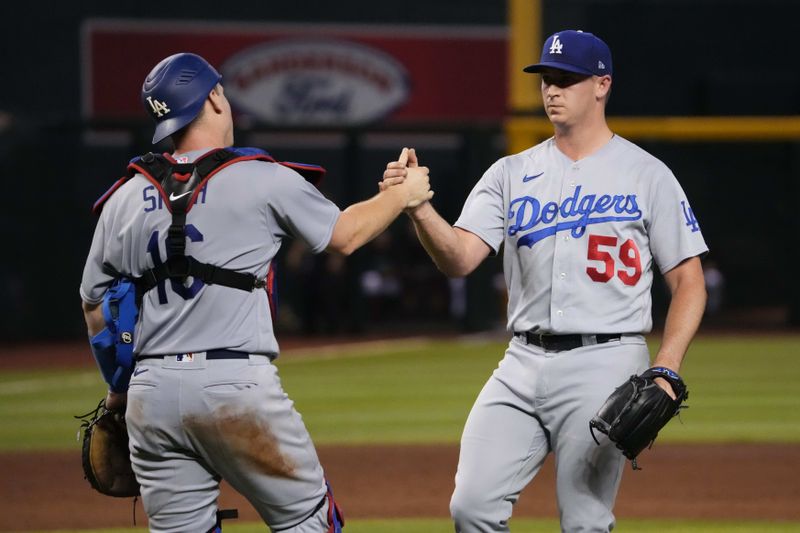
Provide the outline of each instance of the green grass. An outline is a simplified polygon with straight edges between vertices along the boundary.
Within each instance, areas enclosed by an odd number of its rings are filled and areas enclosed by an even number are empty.
[[[692,345],[681,372],[690,390],[689,407],[682,415],[683,424],[671,422],[658,437],[662,441],[701,442],[800,442],[800,336],[756,337],[735,337],[700,336]]]
[[[432,342],[408,351],[357,353],[323,361],[292,360],[290,355],[279,363],[285,388],[294,399],[316,442],[457,442],[465,419],[475,397],[503,354],[506,344],[495,342]],[[800,336],[756,337],[712,336],[695,339],[681,372],[690,390],[689,407],[678,421],[672,421],[659,436],[659,442],[722,442],[731,441],[800,442]],[[658,339],[651,339],[651,352],[657,351]]]
[[[106,388],[97,370],[89,368],[83,370],[53,371],[48,370],[0,373],[0,451],[80,448],[75,436],[80,424],[72,415],[82,415],[97,405],[100,398],[104,396]]]
[[[502,354],[503,345],[481,342],[476,343],[428,342],[405,351],[398,342],[398,348],[381,352],[344,354],[339,357],[321,361],[293,360],[290,355],[278,363],[285,389],[295,401],[312,434],[319,442],[358,443],[382,442],[397,443],[457,442],[464,422],[475,397]]]
[[[317,444],[344,443],[456,443],[474,398],[502,356],[505,342],[463,340],[400,342],[330,352],[316,358],[287,354],[278,361],[285,390],[294,400]],[[682,422],[671,422],[659,437],[659,442],[726,442],[731,441],[800,442],[800,336],[760,337],[708,336],[694,341],[681,372],[690,388],[689,409],[682,414]],[[78,449],[75,437],[79,423],[71,417],[89,411],[105,392],[98,372],[92,368],[56,371],[44,368],[36,371],[8,371],[0,373],[0,450]]]
[[[627,520],[618,522],[615,533],[800,533],[800,524],[787,522],[723,521],[654,520]],[[344,533],[451,533],[453,529],[451,522],[445,519],[393,519],[391,520],[356,520],[348,521],[344,529]],[[512,533],[551,533],[559,531],[558,521],[554,520],[532,519],[512,519],[510,523]],[[268,530],[263,524],[239,524],[229,523],[224,525],[224,533],[263,533]],[[141,533],[145,528],[126,528],[124,529],[84,530],[64,530],[52,533],[137,533]]]

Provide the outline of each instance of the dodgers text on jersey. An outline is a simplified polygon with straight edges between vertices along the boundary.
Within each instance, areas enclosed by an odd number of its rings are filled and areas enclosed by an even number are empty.
[[[573,237],[578,238],[583,235],[588,225],[610,222],[640,220],[643,212],[639,208],[636,195],[581,194],[582,186],[577,186],[573,195],[563,200],[560,206],[556,201],[543,202],[535,197],[525,196],[514,199],[510,202],[508,213],[509,224],[508,235],[513,236],[521,232],[528,232],[517,240],[517,247],[527,246],[531,247],[537,242],[562,231],[571,231]],[[562,221],[555,222],[559,214]]]

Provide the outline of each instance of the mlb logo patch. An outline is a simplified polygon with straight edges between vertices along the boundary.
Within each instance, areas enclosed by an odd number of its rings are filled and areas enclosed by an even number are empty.
[[[178,354],[176,357],[176,361],[179,362],[192,362],[193,360],[193,353],[188,353],[184,354]]]

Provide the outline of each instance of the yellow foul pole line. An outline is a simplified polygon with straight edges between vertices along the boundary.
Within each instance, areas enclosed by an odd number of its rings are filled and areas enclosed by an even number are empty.
[[[535,113],[542,110],[541,94],[539,88],[539,77],[522,72],[524,66],[538,61],[543,40],[541,26],[542,0],[507,0],[509,33],[508,46],[508,86],[507,107],[508,113],[512,116]],[[526,135],[521,135],[507,128],[508,153],[515,153],[531,146]]]
[[[608,117],[608,125],[615,133],[632,140],[640,139],[663,140],[678,142],[760,142],[767,142],[800,140],[800,116],[706,116],[616,117]],[[553,126],[546,117],[529,117],[512,117],[506,120],[505,129],[509,139],[516,139],[524,145],[521,149],[535,144],[553,135]]]
[[[524,150],[553,135],[553,125],[542,114],[542,105],[540,87],[540,77],[522,72],[524,66],[538,61],[544,37],[542,33],[542,0],[506,0],[508,13],[508,73],[507,116],[505,122],[507,152],[511,154]],[[800,140],[800,116],[725,116],[617,117],[609,116],[607,120],[612,131],[632,140],[641,139],[663,140],[675,142],[760,142]]]

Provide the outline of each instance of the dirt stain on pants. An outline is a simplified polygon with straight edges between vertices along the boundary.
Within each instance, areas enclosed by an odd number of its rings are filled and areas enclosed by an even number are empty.
[[[250,462],[253,466],[266,475],[293,479],[296,467],[293,461],[281,452],[279,442],[271,430],[269,424],[258,418],[258,413],[252,410],[245,410],[223,407],[215,411],[210,419],[201,419],[195,416],[185,418],[184,423],[187,430],[204,439],[209,438],[219,439],[222,446],[241,459]]]

